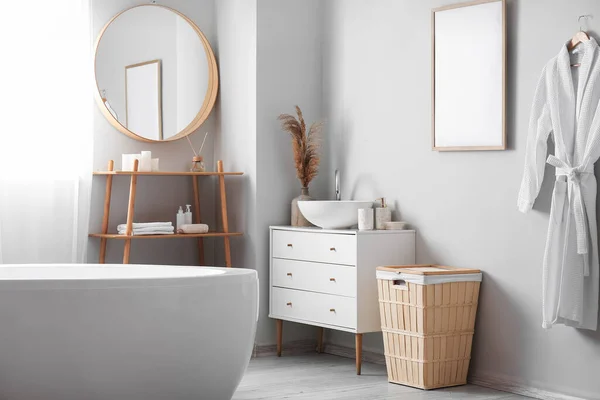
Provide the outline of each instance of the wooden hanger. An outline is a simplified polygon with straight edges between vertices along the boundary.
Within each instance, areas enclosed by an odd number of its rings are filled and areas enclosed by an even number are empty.
[[[568,48],[569,51],[573,50],[576,46],[582,43],[590,40],[589,36],[586,32],[582,31],[579,31],[572,37],[569,43]]]
[[[578,17],[578,21],[580,24],[580,28],[578,32],[572,37],[568,44],[567,48],[570,53],[575,48],[580,44],[586,42],[590,40],[589,36],[583,29],[580,22],[582,18],[589,19],[594,17],[591,15],[582,15]],[[578,67],[581,65],[578,63],[570,65],[573,67]]]
[[[573,51],[578,45],[582,43],[590,40],[588,34],[582,31],[580,31],[575,34],[569,43],[567,48],[569,52]],[[573,63],[575,64],[571,64],[571,67],[578,67],[582,64],[578,63]]]

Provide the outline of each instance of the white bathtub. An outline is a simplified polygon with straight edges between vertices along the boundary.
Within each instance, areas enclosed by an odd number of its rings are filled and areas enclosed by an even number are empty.
[[[90,265],[29,265],[25,266],[0,266],[0,400],[218,400],[231,398],[244,373],[250,358],[255,336],[258,305],[258,278],[254,270],[194,267]]]

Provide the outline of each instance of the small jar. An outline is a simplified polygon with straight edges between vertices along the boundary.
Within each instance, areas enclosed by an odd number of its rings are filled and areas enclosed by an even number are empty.
[[[373,208],[366,209],[358,209],[358,229],[362,231],[365,230],[373,230],[374,225]]]
[[[192,166],[190,170],[192,172],[205,172],[205,167],[202,156],[194,156],[192,160]]]

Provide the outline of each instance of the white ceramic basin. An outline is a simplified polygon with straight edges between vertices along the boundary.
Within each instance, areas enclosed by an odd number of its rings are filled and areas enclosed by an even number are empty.
[[[298,204],[300,210],[306,219],[313,224],[324,229],[342,229],[351,227],[358,224],[358,210],[364,208],[372,208],[373,202],[369,201],[299,201]]]

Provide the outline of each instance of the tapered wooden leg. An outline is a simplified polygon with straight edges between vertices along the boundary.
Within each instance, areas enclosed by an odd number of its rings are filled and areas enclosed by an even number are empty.
[[[276,341],[277,339],[277,348],[276,346],[277,352],[277,356],[281,358],[282,348],[282,342],[283,324],[283,320],[276,320],[277,336]]]
[[[131,247],[131,239],[127,239],[126,241],[125,239],[125,244],[123,260],[123,264],[129,264]]]
[[[318,327],[318,340],[317,351],[318,353],[322,353],[323,351],[323,342],[324,328],[320,327]]]
[[[229,233],[227,211],[227,206],[225,184],[225,179],[224,175],[219,175],[220,196],[221,200],[221,208],[223,231],[225,233]],[[231,260],[230,237],[228,236],[224,236],[225,258],[227,268],[232,266]],[[222,160],[219,160],[217,168],[219,173],[223,173],[224,172]]]
[[[130,190],[127,217],[127,223],[126,236],[133,236],[133,227],[134,209],[136,193],[137,175],[133,174],[131,175]],[[124,254],[123,259],[123,264],[129,264],[131,245],[131,239],[127,239],[125,242]],[[138,172],[138,160],[134,160],[134,172]]]
[[[356,334],[355,338],[356,350],[356,373],[357,375],[361,375],[362,350],[362,340],[363,334]]]
[[[193,187],[194,199],[194,221],[197,225],[201,223],[201,217],[200,204],[199,193],[198,180],[197,176],[192,176]],[[200,265],[205,265],[204,254],[204,247],[203,238],[198,238],[199,262]]]
[[[112,183],[113,175],[107,175],[106,182],[105,196],[104,203],[104,209],[101,234],[107,234],[109,221],[110,207],[112,188]],[[100,246],[99,263],[103,264],[105,263],[107,244],[107,238],[102,238],[100,242]],[[108,164],[108,171],[114,171],[114,161],[110,160]]]

